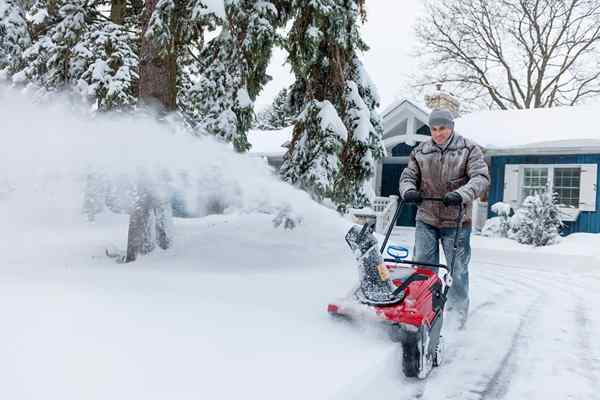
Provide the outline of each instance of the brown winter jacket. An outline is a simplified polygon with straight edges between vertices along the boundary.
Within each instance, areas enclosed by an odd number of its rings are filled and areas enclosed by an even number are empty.
[[[418,145],[410,154],[408,166],[404,170],[400,178],[400,194],[403,198],[406,192],[411,189],[420,191],[424,197],[443,197],[447,192],[456,191],[462,196],[465,207],[465,214],[463,226],[471,226],[472,201],[480,196],[487,190],[490,180],[488,168],[484,160],[483,153],[479,146],[454,132],[445,148],[437,145],[430,139]],[[457,207],[446,207],[439,202],[423,201],[418,210],[416,219],[433,226],[441,228],[456,227]]]

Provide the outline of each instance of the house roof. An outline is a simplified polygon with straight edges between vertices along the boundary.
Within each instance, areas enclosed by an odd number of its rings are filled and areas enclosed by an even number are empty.
[[[577,153],[600,153],[600,127],[595,124],[596,116],[600,115],[600,104],[593,105],[525,110],[502,110],[477,112],[466,115],[456,120],[456,131],[473,140],[485,148],[487,153],[491,155],[512,154],[554,154]]]
[[[287,147],[282,147],[291,140],[293,133],[293,126],[289,126],[281,129],[272,131],[260,130],[252,130],[248,132],[248,139],[252,146],[250,152],[257,155],[271,157],[282,157],[287,151]]]
[[[600,115],[600,103],[583,106],[520,110],[501,110],[474,112],[456,119],[456,130],[485,148],[488,155],[549,154],[600,154],[600,127],[596,122],[596,117]],[[271,157],[282,157],[287,150],[284,146],[291,139],[294,128],[290,126],[276,131],[251,130],[247,136],[252,146],[251,153]],[[384,120],[384,127],[386,119],[391,122],[395,115],[404,111],[417,109],[426,114],[429,110],[414,102],[406,99],[399,99],[386,107],[381,114]]]

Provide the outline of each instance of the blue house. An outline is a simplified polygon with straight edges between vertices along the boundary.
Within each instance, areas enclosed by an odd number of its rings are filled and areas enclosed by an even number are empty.
[[[510,204],[514,209],[518,209],[525,197],[536,192],[549,191],[557,194],[563,220],[566,225],[565,233],[581,232],[600,233],[600,196],[597,189],[599,182],[598,169],[600,162],[600,132],[593,122],[600,113],[600,105],[531,110],[488,111],[466,114],[456,120],[456,131],[482,146],[491,174],[490,190],[473,208],[474,229],[481,228],[491,214],[490,207],[500,201]],[[429,109],[425,106],[409,100],[399,100],[382,111],[384,130],[384,142],[388,156],[380,163],[373,185],[378,198],[376,203],[385,205],[387,200],[398,193],[398,182],[400,175],[408,163],[408,157],[413,148],[421,142],[431,138],[427,124]],[[256,154],[267,157],[272,165],[279,166],[286,150],[285,146],[291,137],[291,128],[272,133],[251,133],[250,138]],[[398,221],[398,225],[413,226],[416,208],[406,208]]]
[[[484,146],[491,174],[491,185],[488,196],[489,206],[500,201],[510,204],[515,210],[521,205],[525,197],[537,192],[547,191],[556,193],[563,221],[567,225],[563,233],[583,232],[600,233],[600,202],[598,169],[600,162],[600,132],[590,123],[600,112],[600,106],[580,106],[546,109],[499,111],[491,111],[469,114],[457,120],[456,126],[457,130]]]

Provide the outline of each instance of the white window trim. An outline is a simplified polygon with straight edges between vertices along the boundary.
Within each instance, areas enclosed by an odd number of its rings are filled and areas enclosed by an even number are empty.
[[[518,181],[516,185],[517,204],[510,204],[515,208],[519,208],[523,202],[522,193],[524,181],[524,168],[548,168],[548,190],[553,192],[554,186],[554,170],[557,168],[579,168],[584,169],[594,164],[584,163],[574,163],[572,164],[519,164],[507,165],[519,170],[518,177]],[[572,207],[559,207],[559,209],[563,215],[563,220],[568,221],[575,221],[581,212],[587,210],[581,210],[581,204],[578,208]],[[580,179],[580,201],[583,191],[582,182]],[[506,189],[506,182],[505,184],[505,191]]]

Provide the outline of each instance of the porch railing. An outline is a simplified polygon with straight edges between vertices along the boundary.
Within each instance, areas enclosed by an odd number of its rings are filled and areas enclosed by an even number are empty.
[[[372,208],[358,209],[351,209],[350,212],[353,222],[358,223],[375,222],[376,226],[376,232],[384,234],[391,223],[398,203],[398,196],[393,195],[388,197],[376,197]]]

